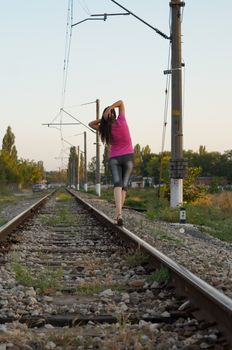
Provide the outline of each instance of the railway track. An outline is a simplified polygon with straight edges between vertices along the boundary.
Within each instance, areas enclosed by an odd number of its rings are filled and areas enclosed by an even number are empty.
[[[65,194],[61,194],[52,197],[36,216],[19,229],[15,229],[10,239],[13,243],[11,254],[1,256],[2,264],[0,278],[1,299],[0,306],[0,318],[2,326],[2,333],[0,327],[0,340],[2,344],[11,343],[21,349],[97,349],[231,349],[230,328],[231,324],[231,300],[210,287],[210,300],[206,291],[208,285],[160,253],[124,228],[115,227],[110,219],[86,203],[79,203],[72,197]],[[5,227],[4,237],[8,232]],[[187,282],[182,281],[182,274]],[[193,315],[198,312],[198,319]],[[175,292],[181,289],[181,294]]]

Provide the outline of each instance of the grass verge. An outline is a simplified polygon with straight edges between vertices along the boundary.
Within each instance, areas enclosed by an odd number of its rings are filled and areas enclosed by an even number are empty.
[[[192,224],[202,226],[202,230],[215,237],[221,240],[232,242],[232,235],[231,231],[232,223],[232,191],[226,192],[211,195],[207,195],[200,200],[194,203],[186,203],[184,204],[186,211],[186,222]],[[159,199],[156,193],[155,189],[130,189],[129,188],[125,205],[130,207],[145,208],[145,212],[147,217],[152,220],[160,220],[168,222],[179,222],[179,208],[170,208],[170,203],[165,199]],[[104,190],[103,188],[102,193],[102,199],[113,200],[113,193],[112,189]]]

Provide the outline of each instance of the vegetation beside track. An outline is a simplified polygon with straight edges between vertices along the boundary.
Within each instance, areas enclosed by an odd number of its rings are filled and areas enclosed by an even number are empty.
[[[0,206],[8,203],[14,203],[19,202],[23,200],[40,198],[44,196],[49,192],[47,191],[45,192],[39,192],[31,193],[33,192],[23,193],[19,193],[15,194],[11,192],[0,194]]]
[[[8,191],[8,192],[0,193],[0,226],[4,225],[6,223],[17,214],[23,210],[23,208],[25,208],[31,204],[28,203],[33,203],[35,202],[47,194],[49,192],[38,192],[34,193],[30,192],[24,193],[18,193],[14,194],[13,192]]]
[[[186,222],[191,224],[200,225],[204,231],[213,236],[225,241],[232,242],[232,234],[231,230],[232,224],[232,192],[225,192],[227,191],[213,194],[207,194],[203,197],[192,203],[183,203],[186,210]],[[158,198],[156,191],[153,189],[145,188],[147,189],[129,189],[126,200],[125,206],[141,209],[144,211],[148,218],[156,220],[160,220],[168,222],[179,222],[179,208],[170,208],[170,204],[168,200],[163,198]],[[102,189],[101,197],[106,200],[113,201],[113,188]]]

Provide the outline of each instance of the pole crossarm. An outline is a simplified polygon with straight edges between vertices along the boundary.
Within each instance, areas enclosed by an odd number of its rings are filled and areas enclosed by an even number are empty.
[[[123,6],[116,1],[114,0],[110,0],[114,3],[126,11],[127,11],[128,14],[130,14],[143,23],[152,29],[158,34],[164,38],[169,40],[170,38],[171,40],[171,37],[167,35],[158,29],[154,27],[147,22],[142,19],[138,16]]]
[[[93,14],[89,15],[92,17],[89,17],[74,24],[73,23],[71,27],[73,27],[82,23],[86,21],[93,20],[101,20],[106,21],[107,17],[110,16],[115,16],[126,15],[130,15],[130,13],[128,12],[124,13],[113,13],[107,14],[109,13],[97,14]],[[97,17],[102,17],[100,18]],[[93,17],[95,18],[92,18]]]
[[[103,17],[104,22],[106,20],[108,16],[115,16],[126,15],[130,15],[130,13],[128,12],[124,13],[113,13],[107,14],[109,13],[97,14],[92,14],[91,17]]]
[[[81,106],[89,105],[92,104],[96,104],[96,101],[94,101],[90,102],[82,103]]]
[[[51,126],[56,126],[60,125],[58,126],[69,125],[80,125],[80,122],[76,123],[45,123],[41,125],[47,125],[48,127]]]

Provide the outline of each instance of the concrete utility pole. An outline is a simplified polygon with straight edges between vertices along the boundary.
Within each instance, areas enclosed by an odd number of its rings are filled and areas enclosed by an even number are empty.
[[[101,191],[100,174],[100,146],[99,137],[99,133],[100,132],[96,131],[96,192],[99,197],[101,195]],[[96,101],[96,119],[99,120],[100,106],[100,102],[98,98]]]
[[[183,201],[183,179],[186,172],[187,164],[183,157],[183,141],[182,118],[182,69],[181,46],[181,7],[185,6],[185,2],[178,0],[171,0],[169,4],[170,4],[172,16],[171,33],[171,37],[172,59],[171,63],[172,85],[172,96],[171,119],[171,150],[170,173],[170,190],[171,194],[170,207],[176,207],[182,205]]]
[[[77,184],[76,188],[78,192],[80,188],[80,178],[79,174],[80,172],[79,168],[81,167],[79,167],[80,161],[80,148],[78,145],[77,152],[77,165],[76,170],[77,174],[76,178],[77,176]]]
[[[76,152],[76,148],[74,147],[75,150],[73,159],[72,160],[72,183],[75,189],[77,188],[77,165]]]
[[[87,176],[87,149],[86,134],[86,130],[84,133],[84,191],[86,192],[88,191]]]

